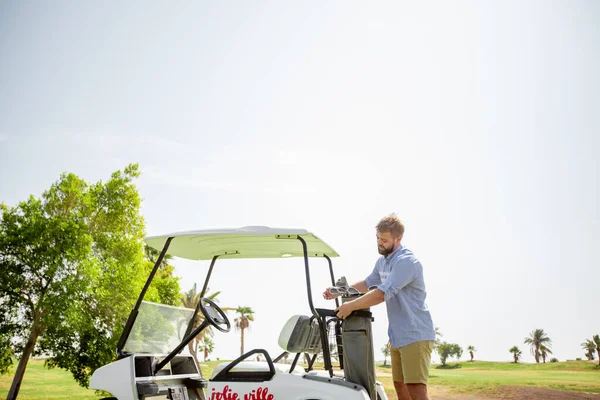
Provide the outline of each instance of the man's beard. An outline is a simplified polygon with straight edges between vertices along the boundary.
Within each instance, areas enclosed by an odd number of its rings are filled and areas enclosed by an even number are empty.
[[[390,255],[394,250],[393,246],[389,248],[387,248],[383,246],[378,246],[378,251],[380,255],[386,256]]]

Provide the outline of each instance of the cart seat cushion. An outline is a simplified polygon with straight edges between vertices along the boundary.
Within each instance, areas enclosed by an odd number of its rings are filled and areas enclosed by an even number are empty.
[[[303,353],[316,354],[320,352],[322,347],[320,338],[318,321],[310,317],[301,315],[295,315],[288,320],[281,331],[278,342],[280,347],[284,350],[293,353]]]

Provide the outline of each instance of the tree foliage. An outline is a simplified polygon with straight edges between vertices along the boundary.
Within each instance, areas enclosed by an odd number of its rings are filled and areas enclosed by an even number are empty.
[[[524,343],[530,345],[531,352],[535,359],[536,363],[540,363],[540,357],[542,356],[542,352],[540,350],[540,346],[544,346],[547,352],[551,347],[551,340],[544,331],[543,329],[536,329],[531,332],[529,337],[525,338]]]
[[[442,339],[443,335],[441,332],[440,328],[436,326],[435,328],[435,332],[436,338],[434,343],[434,347],[436,347],[440,344],[442,343],[441,337]]]
[[[9,307],[5,302],[6,296],[0,296],[0,375],[8,373],[11,368],[13,363],[12,359],[15,354],[11,338],[19,331],[19,325],[13,321],[18,321],[15,309]]]
[[[209,336],[211,337],[215,334],[212,325],[209,325],[192,340],[187,344],[190,352],[197,363],[199,362],[197,354],[200,349],[201,351],[200,344],[204,338]],[[195,309],[200,299],[201,292],[197,292],[197,285],[195,282],[193,286],[189,291],[180,294],[180,300],[185,308]],[[206,317],[199,311],[194,321],[191,330],[195,329],[201,325]],[[220,291],[210,294],[205,294],[204,297],[216,303],[220,302],[219,301],[218,297],[221,292]],[[232,308],[224,307],[224,311],[232,310]],[[210,290],[208,287],[207,292]]]
[[[209,354],[213,352],[215,347],[215,344],[212,338],[208,336],[203,336],[202,340],[201,340],[199,348],[203,353],[204,357],[204,361],[206,362]]]
[[[182,305],[180,294],[179,278],[174,276],[174,267],[169,263],[172,259],[172,255],[165,254],[154,277],[151,285],[146,293],[145,298],[147,301],[176,306]],[[147,278],[159,256],[160,252],[144,244],[144,256],[145,260],[144,273],[144,278]]]
[[[74,305],[83,307],[85,293],[91,289],[87,276],[95,277],[99,275],[98,264],[87,255],[91,252],[92,244],[83,215],[86,204],[77,201],[77,194],[81,191],[82,183],[71,175],[66,175],[38,200],[32,196],[15,207],[2,206],[2,218],[0,222],[0,292],[4,314],[9,316],[9,323],[13,329],[5,334],[17,340],[11,340],[15,348],[15,354],[21,357],[7,399],[13,399],[17,396],[29,357],[34,353],[36,343],[41,335],[50,335],[50,327],[62,324],[67,316],[73,312]]]
[[[522,354],[521,350],[516,346],[514,346],[509,349],[509,352],[513,353],[514,362],[517,363],[518,363],[519,359]]]
[[[239,330],[241,333],[241,342],[240,355],[244,355],[244,333],[245,329],[249,328],[250,321],[254,321],[254,312],[251,307],[243,306],[238,306],[235,311],[238,315],[234,320],[236,330]]]
[[[467,348],[467,349],[469,352],[470,356],[470,360],[471,362],[474,361],[474,353],[477,351],[474,346],[470,345]]]
[[[444,341],[437,345],[436,348],[437,353],[439,354],[441,363],[445,366],[447,361],[448,357],[455,357],[458,361],[463,353],[463,349],[457,344],[448,343]]]
[[[584,349],[586,358],[591,361],[595,359],[595,354],[596,348],[595,344],[592,340],[588,339],[587,338],[586,342],[581,343],[582,348]]]
[[[540,356],[542,357],[543,363],[546,363],[546,359],[550,353],[551,355],[552,353],[551,349],[543,344],[539,346]]]
[[[598,356],[598,360],[599,360],[598,364],[600,367],[600,335],[597,334],[592,337],[592,340],[596,348],[596,349]]]
[[[41,353],[49,356],[47,366],[68,369],[82,386],[87,386],[92,371],[114,359],[116,345],[125,321],[150,270],[151,263],[144,261],[142,243],[144,232],[144,221],[139,211],[140,199],[134,180],[140,175],[138,164],[131,164],[122,171],[115,171],[107,182],[88,183],[71,173],[65,174],[36,200],[33,196],[13,207],[2,205],[0,224],[0,317],[2,321],[0,333],[0,371],[5,364],[7,355],[21,357],[9,396],[16,396],[29,356]],[[159,279],[149,292],[158,301],[164,296],[168,302],[178,297],[171,292],[179,293],[178,282],[169,277],[172,270],[164,272],[168,282]]]
[[[389,342],[381,348],[381,352],[383,353],[384,357],[384,364],[382,365],[386,366],[387,364],[387,357],[389,357],[391,353],[390,343]]]

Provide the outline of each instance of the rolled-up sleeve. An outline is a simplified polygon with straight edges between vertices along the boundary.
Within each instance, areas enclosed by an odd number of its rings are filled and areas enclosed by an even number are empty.
[[[392,266],[391,271],[385,281],[378,285],[378,289],[382,291],[386,298],[399,292],[404,287],[413,281],[416,276],[416,265],[410,260],[401,260],[395,261]]]
[[[377,262],[373,270],[369,276],[364,280],[368,289],[368,287],[381,284],[381,281],[380,276],[378,270],[378,264]]]

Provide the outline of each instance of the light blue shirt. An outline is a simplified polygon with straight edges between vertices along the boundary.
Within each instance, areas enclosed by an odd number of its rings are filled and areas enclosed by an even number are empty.
[[[402,347],[418,341],[435,340],[435,332],[430,312],[426,304],[426,292],[422,266],[411,251],[401,244],[394,252],[386,257],[382,256],[378,259],[372,272],[365,280],[368,287],[376,285],[378,289],[384,293],[389,323],[388,328],[388,334],[391,346],[395,348]]]

